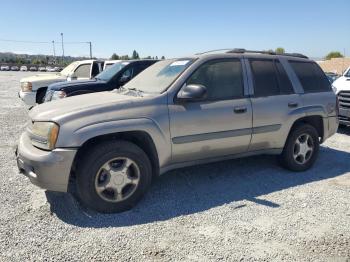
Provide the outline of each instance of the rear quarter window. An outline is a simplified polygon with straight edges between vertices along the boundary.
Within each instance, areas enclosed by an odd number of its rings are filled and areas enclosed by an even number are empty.
[[[331,85],[326,76],[320,67],[316,63],[312,62],[289,61],[301,84],[303,88],[305,93],[323,92],[327,92],[332,90]]]

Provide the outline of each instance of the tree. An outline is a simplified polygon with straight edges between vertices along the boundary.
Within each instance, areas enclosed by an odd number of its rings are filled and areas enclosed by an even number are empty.
[[[161,59],[164,60],[165,58],[165,56],[162,56]]]
[[[135,49],[132,54],[132,59],[139,59],[139,55],[136,51]]]
[[[280,54],[284,54],[285,53],[285,49],[281,47],[279,47],[275,49],[275,53]]]
[[[115,53],[113,53],[110,59],[113,60],[118,60],[121,58]]]
[[[331,51],[333,52],[328,53],[326,57],[324,58],[327,60],[329,60],[333,58],[342,58],[343,56],[340,52],[336,51]]]
[[[122,55],[124,56],[120,56],[119,59],[124,60],[129,60],[130,59],[128,55]]]

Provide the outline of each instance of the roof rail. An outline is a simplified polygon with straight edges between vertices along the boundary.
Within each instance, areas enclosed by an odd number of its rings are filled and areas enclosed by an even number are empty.
[[[262,51],[252,50],[248,50],[241,48],[237,48],[227,51],[227,53],[254,53],[263,54],[276,55],[280,55],[294,57],[305,58],[307,59],[308,57],[302,54],[296,53],[283,53],[279,54],[273,51]]]
[[[211,53],[216,52],[225,51],[229,51],[233,49],[231,48],[225,48],[221,49],[216,49],[203,52],[197,53],[194,55],[199,55]]]

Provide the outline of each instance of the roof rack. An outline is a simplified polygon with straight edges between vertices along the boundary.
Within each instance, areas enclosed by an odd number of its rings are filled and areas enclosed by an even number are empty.
[[[230,50],[226,52],[229,53],[254,53],[261,54],[276,55],[280,55],[294,57],[304,58],[308,59],[308,57],[302,54],[296,53],[283,53],[279,54],[273,51],[262,51],[252,50],[248,50],[241,48],[235,48]]]
[[[222,49],[216,49],[203,52],[197,53],[194,55],[201,55],[211,53],[223,51],[229,51],[234,49],[230,48],[224,48]]]

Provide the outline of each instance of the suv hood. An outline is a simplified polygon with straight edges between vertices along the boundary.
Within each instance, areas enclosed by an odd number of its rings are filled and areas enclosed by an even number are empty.
[[[36,82],[41,81],[52,80],[65,78],[67,77],[60,74],[56,73],[54,74],[38,74],[33,76],[27,77],[21,79],[20,82]]]
[[[61,90],[67,88],[73,88],[79,86],[89,86],[93,85],[94,86],[97,84],[105,84],[106,82],[101,80],[93,79],[89,80],[80,80],[68,81],[60,82],[49,85],[48,90],[52,90],[56,91]]]
[[[44,103],[34,107],[29,113],[30,118],[34,121],[53,121],[59,123],[66,118],[74,117],[75,114],[80,113],[80,115],[90,115],[108,107],[113,107],[114,110],[128,106],[132,106],[136,102],[143,100],[143,98],[139,96],[134,96],[124,95],[113,92],[98,92],[100,93],[95,93],[64,98],[64,99],[53,101],[49,103]]]
[[[336,80],[334,81],[332,85],[337,88],[337,92],[345,90],[350,90],[350,78],[348,77],[343,76],[341,77],[340,77]]]

